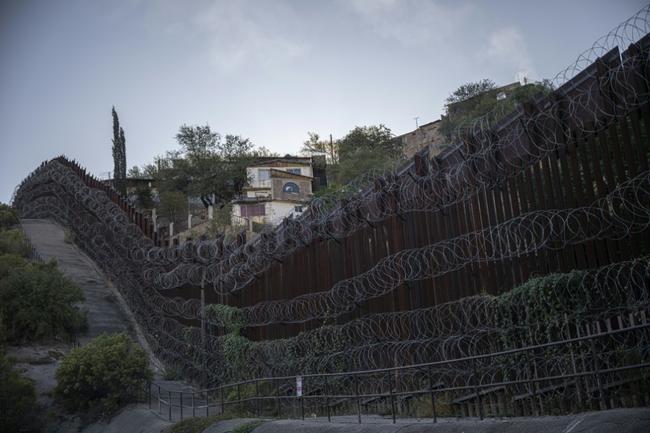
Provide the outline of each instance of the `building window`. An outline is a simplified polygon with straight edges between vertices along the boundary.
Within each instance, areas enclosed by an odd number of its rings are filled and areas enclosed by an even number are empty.
[[[286,193],[293,194],[297,194],[301,191],[299,187],[296,183],[292,182],[288,182],[284,184],[283,188],[283,192]]]
[[[294,211],[297,213],[302,213],[303,211],[303,206],[299,205],[294,207]]]
[[[266,181],[270,179],[270,169],[259,169],[258,172],[258,180],[261,182]]]
[[[240,207],[240,212],[241,216],[246,218],[250,217],[261,216],[265,216],[265,204],[241,204]]]
[[[301,169],[299,168],[290,168],[286,170],[289,174],[290,173],[298,175],[301,175]]]

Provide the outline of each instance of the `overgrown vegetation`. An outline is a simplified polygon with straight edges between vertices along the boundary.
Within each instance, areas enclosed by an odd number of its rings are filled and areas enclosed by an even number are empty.
[[[27,257],[31,254],[31,246],[21,230],[17,228],[13,229],[0,230],[0,254],[10,254]]]
[[[0,230],[4,230],[10,228],[18,223],[18,219],[14,209],[8,205],[4,204],[5,203],[0,203]]]
[[[234,415],[222,414],[201,418],[193,418],[184,420],[176,423],[165,430],[164,433],[200,433],[216,422],[226,420],[232,419]]]
[[[0,310],[7,340],[13,343],[41,340],[51,338],[72,336],[85,327],[85,315],[74,305],[84,299],[81,289],[61,274],[58,270],[55,262],[43,263],[23,263],[17,255],[2,255],[0,259],[0,269],[5,275],[0,281]],[[16,267],[10,268],[13,263]]]
[[[223,351],[226,368],[225,376],[232,380],[236,380],[242,378],[242,373],[246,371],[249,352],[252,346],[250,340],[239,334],[245,323],[242,312],[239,308],[222,304],[213,304],[206,307],[207,312],[213,320],[219,321],[224,326],[226,333],[223,340]]]
[[[231,432],[233,433],[249,433],[253,432],[253,430],[265,422],[260,420],[261,421],[252,421],[241,425],[236,428]]]
[[[86,345],[72,350],[63,360],[56,373],[57,385],[55,391],[56,396],[68,410],[109,415],[125,405],[136,401],[146,383],[151,380],[152,375],[145,352],[134,343],[125,333],[110,335],[101,335]]]
[[[39,431],[39,424],[36,403],[36,394],[32,381],[21,376],[13,367],[9,359],[8,360],[0,350],[0,407],[1,411],[0,420],[0,432],[34,432]]]
[[[85,327],[85,314],[80,311],[76,305],[84,299],[82,290],[69,280],[59,271],[55,262],[43,263],[29,262],[28,258],[31,254],[31,246],[22,231],[16,228],[8,228],[11,224],[3,224],[0,233],[0,338],[12,344],[55,338],[70,338]],[[5,205],[0,205],[2,211],[14,215]],[[13,221],[13,217],[3,218],[3,221]]]
[[[474,120],[487,116],[491,124],[496,123],[511,112],[520,104],[524,103],[537,94],[548,94],[553,90],[549,81],[527,84],[506,89],[502,88],[497,88],[495,83],[487,78],[476,82],[466,83],[454,91],[446,100],[445,108],[446,114],[442,119],[440,130],[446,138],[450,139],[461,130],[470,127]],[[499,97],[499,91],[503,91],[505,97]]]

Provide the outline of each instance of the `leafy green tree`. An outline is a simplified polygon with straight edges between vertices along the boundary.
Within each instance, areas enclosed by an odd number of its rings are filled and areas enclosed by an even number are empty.
[[[31,252],[31,246],[21,229],[10,229],[6,230],[0,231],[0,254],[15,254],[24,257],[28,257]]]
[[[496,88],[496,84],[490,79],[483,79],[476,82],[470,82],[462,85],[446,98],[446,107],[448,107],[452,104],[465,101],[471,98],[493,89]]]
[[[390,129],[383,125],[355,127],[344,137],[338,141],[338,164],[329,167],[328,177],[334,180],[336,184],[342,185],[371,170],[383,170],[396,164],[403,156],[400,142],[394,137]]]
[[[239,193],[248,180],[246,176],[246,166],[257,157],[270,155],[269,151],[263,148],[255,149],[253,143],[248,139],[241,136],[228,134],[224,137],[217,133],[212,131],[208,125],[202,126],[191,126],[183,125],[176,136],[181,149],[167,152],[165,156],[156,160],[155,178],[161,191],[180,192],[196,197],[216,196],[219,202],[228,202],[235,195]]]
[[[160,216],[163,216],[169,219],[169,221],[177,223],[187,215],[187,196],[181,192],[175,191],[164,191],[160,193],[160,201],[159,208]]]
[[[17,224],[18,224],[18,219],[14,209],[10,206],[0,202],[0,230],[7,229]]]
[[[338,141],[333,141],[330,134],[330,141],[321,140],[319,134],[312,132],[308,132],[308,139],[304,141],[300,152],[305,155],[312,155],[318,153],[322,153],[326,155],[328,165],[329,164],[334,164],[338,163]]]
[[[81,412],[96,411],[107,415],[113,413],[125,405],[136,401],[143,388],[152,377],[145,352],[139,347],[124,333],[109,335],[103,334],[86,345],[72,350],[62,361],[56,372],[57,385],[55,389],[55,395],[68,410]]]
[[[190,159],[201,159],[213,156],[220,141],[222,137],[217,133],[212,131],[207,123],[205,126],[194,126],[182,125],[175,137],[186,157]]]
[[[360,149],[368,149],[380,152],[384,152],[389,158],[398,156],[401,152],[401,143],[395,139],[390,129],[381,123],[380,125],[356,127],[350,131],[347,135],[338,141],[339,151],[339,157],[341,161],[349,157]]]
[[[6,339],[11,342],[34,341],[50,338],[74,335],[86,326],[86,317],[75,304],[85,300],[81,289],[65,277],[57,268],[56,262],[23,264],[15,256],[1,255],[0,268],[12,263],[21,267],[6,271],[0,282],[0,311],[6,331]]]
[[[137,198],[137,203],[139,208],[150,209],[154,207],[153,197],[152,192],[150,188],[146,186],[138,186],[136,189],[135,194]]]

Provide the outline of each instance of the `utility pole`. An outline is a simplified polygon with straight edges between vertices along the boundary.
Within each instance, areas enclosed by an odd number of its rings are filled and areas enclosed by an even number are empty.
[[[419,117],[417,116],[413,118],[415,120],[416,128],[417,129],[419,128],[418,121]]]

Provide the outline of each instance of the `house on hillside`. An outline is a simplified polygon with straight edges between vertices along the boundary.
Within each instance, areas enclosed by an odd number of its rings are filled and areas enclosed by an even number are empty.
[[[278,225],[285,217],[300,215],[306,208],[309,201],[318,190],[327,186],[325,163],[325,156],[299,157],[287,155],[283,157],[274,157],[262,158],[253,164],[247,167],[248,184],[243,188],[242,194],[233,201],[233,221],[242,220],[253,230],[253,225]]]

